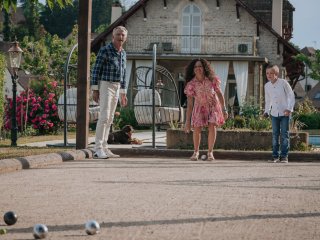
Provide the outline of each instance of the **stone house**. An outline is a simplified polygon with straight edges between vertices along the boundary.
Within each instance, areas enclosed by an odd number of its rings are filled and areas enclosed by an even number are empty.
[[[288,0],[263,0],[259,1],[245,0],[140,0],[120,16],[102,33],[93,40],[91,45],[92,51],[97,52],[101,46],[107,43],[111,40],[112,29],[121,24],[129,30],[128,39],[125,47],[127,54],[127,80],[130,80],[129,91],[131,98],[131,104],[136,93],[133,86],[136,82],[137,74],[136,69],[141,66],[152,66],[152,47],[155,43],[157,47],[157,64],[165,68],[169,71],[175,82],[181,105],[184,104],[185,97],[183,93],[184,81],[183,76],[186,65],[194,58],[205,58],[211,63],[222,82],[221,87],[224,93],[228,107],[234,109],[237,105],[241,106],[250,98],[262,106],[263,100],[263,87],[266,81],[265,74],[265,67],[267,63],[279,64],[281,71],[281,76],[292,80],[300,76],[303,70],[294,64],[291,57],[299,53],[288,41],[291,37],[292,29],[292,13],[295,9]],[[177,101],[169,95],[162,96],[166,100]]]

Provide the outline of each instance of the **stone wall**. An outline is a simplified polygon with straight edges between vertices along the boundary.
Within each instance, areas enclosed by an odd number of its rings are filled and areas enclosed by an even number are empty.
[[[236,130],[217,130],[217,137],[215,147],[215,149],[236,150],[271,150],[272,136],[272,131],[262,131]],[[167,149],[193,149],[193,144],[192,133],[186,134],[183,130],[179,130],[167,129]],[[296,133],[290,133],[290,142],[291,148],[296,149],[303,143],[308,147],[308,142],[309,134],[306,132],[300,132]],[[207,131],[203,131],[202,136],[200,149],[207,149]]]
[[[231,38],[235,38],[235,36],[252,36],[256,35],[256,24],[257,20],[253,17],[244,9],[240,7],[239,10],[240,18],[237,22],[236,1],[232,0],[228,0],[222,1],[219,9],[216,8],[216,1],[209,0],[185,1],[177,0],[167,1],[167,8],[163,9],[163,1],[153,0],[147,3],[145,7],[147,16],[144,20],[143,8],[140,9],[130,17],[126,24],[129,32],[128,42],[133,41],[130,38],[130,34],[140,35],[142,36],[149,35],[153,36],[158,35],[165,35],[169,36],[178,35],[182,35],[182,10],[189,4],[195,4],[201,9],[201,34],[205,35],[228,36]],[[262,25],[260,25],[260,37],[257,41],[258,55],[262,57],[266,57],[270,62],[277,64],[281,64],[281,59],[277,52],[277,38],[268,30]],[[141,40],[146,48],[148,45],[147,40]]]

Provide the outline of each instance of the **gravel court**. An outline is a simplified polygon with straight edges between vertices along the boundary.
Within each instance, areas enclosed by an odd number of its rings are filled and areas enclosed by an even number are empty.
[[[18,222],[12,226],[5,226],[1,217],[0,228],[6,227],[9,233],[1,235],[0,239],[33,239],[32,228],[37,223],[47,224],[49,231],[48,239],[129,239],[133,240],[154,239],[294,239],[320,239],[320,193],[320,163],[306,162],[283,164],[276,164],[259,161],[233,161],[227,160],[211,162],[191,162],[186,159],[172,158],[119,158],[121,159],[68,161],[58,165],[50,165],[44,168],[19,171],[0,175],[0,209],[2,214],[13,209],[19,216]],[[98,235],[88,236],[84,230],[85,221],[94,219],[100,223],[101,231]]]

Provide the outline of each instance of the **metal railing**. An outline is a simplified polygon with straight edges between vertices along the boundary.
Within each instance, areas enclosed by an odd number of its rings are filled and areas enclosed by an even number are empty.
[[[212,54],[235,55],[256,55],[255,42],[255,36],[220,35],[191,35],[193,36],[185,35],[146,35],[130,34],[125,47],[128,53],[151,53],[153,45],[157,44],[157,52],[161,54],[165,53],[170,54]]]

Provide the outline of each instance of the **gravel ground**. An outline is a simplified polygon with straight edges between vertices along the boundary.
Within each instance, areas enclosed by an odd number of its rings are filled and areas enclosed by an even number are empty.
[[[275,164],[258,161],[235,161],[227,160],[211,162],[193,162],[180,158],[119,158],[121,159],[68,161],[59,164],[9,173],[0,174],[0,213],[4,215],[5,211],[14,210],[19,216],[18,222],[12,226],[6,226],[0,219],[0,228],[7,228],[7,234],[1,235],[0,239],[33,239],[32,229],[35,224],[42,223],[48,225],[49,231],[47,239],[65,239],[69,240],[80,239],[158,240],[221,239],[292,239],[320,239],[320,162],[306,162],[283,164]],[[85,235],[84,223],[92,218],[100,223],[101,229],[99,234],[92,236]]]

